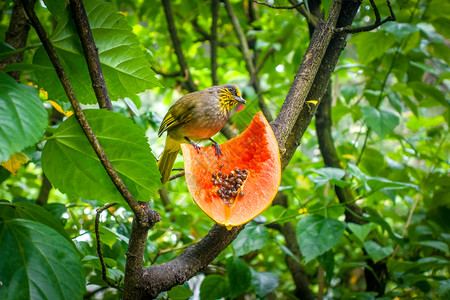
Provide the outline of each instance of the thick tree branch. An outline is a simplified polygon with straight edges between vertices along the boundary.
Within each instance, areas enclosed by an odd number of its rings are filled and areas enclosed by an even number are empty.
[[[130,233],[129,243],[128,247],[125,271],[123,300],[135,300],[140,299],[146,289],[152,284],[151,280],[157,280],[154,278],[149,280],[143,277],[143,270],[142,266],[144,259],[145,248],[146,244],[148,231],[153,227],[155,223],[161,220],[160,215],[155,211],[150,209],[150,202],[141,203],[143,209],[154,223],[149,224],[149,226],[143,226],[137,222],[136,218],[133,219],[132,226]],[[175,277],[175,273],[167,272],[171,274]]]
[[[82,0],[70,0],[70,6],[75,23],[85,56],[93,88],[100,108],[104,109],[113,110],[112,105],[104,78],[98,54],[98,50],[95,43],[90,27],[89,23],[83,4]]]
[[[129,190],[128,190],[107,156],[93,132],[84,114],[72,88],[65,72],[51,42],[46,32],[35,13],[31,1],[24,0],[20,0],[23,5],[28,18],[35,29],[50,59],[61,82],[74,111],[75,116],[99,159],[116,187],[122,196],[133,211],[139,222],[145,225],[152,221],[144,214],[144,212]]]
[[[26,44],[30,27],[29,23],[27,21],[21,2],[16,1],[14,4],[9,25],[5,35],[5,42],[11,45],[16,49],[24,48]],[[0,62],[0,69],[4,70],[6,66],[13,63],[17,63],[22,61],[24,53],[22,52],[18,52],[6,58]],[[17,81],[19,81],[20,73],[19,71],[12,71],[7,73]],[[30,1],[30,5],[34,6],[35,0]]]
[[[179,38],[177,34],[176,28],[173,16],[172,8],[169,0],[162,0],[163,5],[166,18],[168,24],[168,28],[171,38],[179,64],[185,75],[185,82],[187,90],[190,92],[196,91],[197,87],[194,83],[191,75],[184,55],[181,47],[181,43]]]
[[[290,256],[286,254],[285,259],[286,265],[291,273],[296,287],[295,295],[298,299],[309,300],[316,299],[313,293],[309,287],[309,281],[305,270],[303,266],[298,262],[302,257],[296,235],[295,228],[289,220],[285,224],[275,224],[268,226],[277,230],[285,237],[286,246],[298,260],[296,260]],[[280,205],[287,208],[288,206],[288,200],[286,195],[282,192],[279,192],[273,202],[273,205]]]
[[[247,39],[241,27],[238,19],[231,4],[228,0],[223,0],[229,17],[239,41],[240,45],[240,49],[244,59],[246,66],[248,73],[249,71],[251,83],[257,95],[260,108],[266,118],[269,122],[273,119],[270,111],[264,101],[262,92],[260,86],[259,80],[257,77],[257,73],[252,58],[249,48]]]
[[[331,119],[331,92],[330,87],[328,87],[316,112],[316,128],[319,145],[320,150],[326,167],[341,168],[341,164],[335,148],[331,133],[332,120]],[[346,222],[351,222],[359,224],[363,224],[366,222],[361,218],[356,217],[361,216],[363,212],[354,202],[349,187],[341,188],[336,185],[335,187],[335,191],[338,198],[339,202],[347,206],[347,208],[353,212],[346,210],[345,217]]]
[[[143,271],[143,280],[148,283],[146,290],[139,294],[140,298],[150,299],[154,298],[162,291],[167,290],[186,281],[208,266],[208,264],[216,258],[237,236],[244,226],[235,227],[230,230],[216,224],[206,236],[196,245],[186,248],[180,256],[168,262],[155,266],[147,268]],[[138,298],[128,298],[131,299],[140,299]]]

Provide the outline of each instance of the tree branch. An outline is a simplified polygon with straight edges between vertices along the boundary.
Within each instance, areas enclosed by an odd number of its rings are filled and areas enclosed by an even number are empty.
[[[143,280],[147,283],[146,290],[142,290],[140,294],[140,298],[128,298],[131,299],[151,299],[156,297],[161,291],[168,290],[174,286],[181,284],[189,279],[208,266],[208,264],[216,258],[237,236],[244,226],[235,227],[230,230],[216,224],[206,236],[196,245],[186,248],[181,255],[171,261],[158,265],[147,268],[143,271]]]
[[[179,64],[185,75],[185,82],[188,92],[192,92],[197,90],[197,86],[194,83],[190,73],[189,68],[186,62],[186,60],[181,47],[181,43],[178,37],[171,7],[170,0],[162,0],[163,5],[166,18],[168,24],[168,28],[178,61]]]
[[[83,4],[82,0],[70,0],[70,6],[75,23],[85,56],[93,88],[100,108],[103,109],[113,110],[112,104],[109,95],[102,71],[97,48],[91,31],[90,26]]]
[[[95,230],[96,240],[97,252],[102,268],[102,279],[110,286],[115,288],[119,290],[122,290],[119,285],[111,282],[107,277],[107,268],[105,263],[101,246],[101,243],[99,230],[100,216],[103,211],[117,204],[113,202],[105,205],[97,209],[95,221]]]
[[[340,161],[335,148],[331,133],[332,120],[331,119],[331,91],[329,85],[316,112],[316,128],[319,146],[326,167],[342,168]],[[354,202],[349,188],[347,187],[341,188],[335,184],[335,191],[340,203],[344,204],[350,210],[355,214],[350,213],[347,209],[345,212],[345,218],[346,222],[353,222],[361,225],[367,222],[356,216],[362,216],[362,211]]]
[[[294,5],[297,11],[302,15],[307,18],[308,22],[314,26],[315,27],[317,27],[319,20],[319,18],[315,15],[313,13],[309,13],[312,11],[311,6],[309,8],[309,12],[306,8],[305,5],[296,6],[297,2],[297,0],[289,0],[290,3]]]
[[[366,26],[359,27],[357,28],[353,28],[349,25],[345,27],[336,28],[336,32],[343,32],[351,34],[363,32],[370,31],[377,28],[387,22],[396,20],[396,17],[393,11],[389,0],[386,0],[388,8],[389,8],[390,12],[390,16],[381,21],[380,13],[379,13],[378,9],[373,0],[370,0],[371,5],[374,11],[374,12],[376,19],[374,23],[374,24]]]
[[[65,72],[50,40],[46,32],[35,13],[32,5],[26,0],[20,0],[23,5],[28,18],[35,29],[50,59],[61,82],[74,111],[75,116],[94,150],[97,156],[107,172],[109,176],[120,193],[132,210],[141,224],[146,227],[151,222],[146,215],[145,217],[143,211],[139,205],[125,185],[110,161],[92,130],[86,118],[76,97]]]
[[[175,77],[182,76],[186,75],[181,71],[178,71],[167,73],[160,70],[157,70],[153,65],[151,68],[155,73],[163,76],[164,77]]]
[[[219,81],[217,71],[218,66],[217,59],[217,50],[218,46],[217,33],[217,26],[219,15],[219,0],[212,0],[211,7],[212,14],[211,33],[210,45],[211,67],[211,71],[212,85],[218,85]]]
[[[309,281],[307,277],[306,272],[303,266],[296,260],[290,256],[286,254],[285,259],[286,265],[292,275],[296,288],[295,292],[295,296],[299,299],[309,300],[316,299],[313,293],[309,287]],[[296,235],[295,229],[291,222],[288,221],[283,224],[275,224],[268,226],[277,230],[285,237],[286,246],[299,261],[302,257]],[[282,192],[278,192],[273,202],[273,205],[280,205],[287,208],[288,206],[287,196]]]
[[[29,23],[27,22],[25,14],[21,2],[16,1],[14,4],[9,25],[7,30],[5,34],[5,42],[9,44],[16,49],[24,48],[26,44],[30,27]],[[15,63],[22,62],[24,53],[22,52],[18,52],[8,57],[1,61],[0,65],[0,69],[4,70],[6,66]],[[19,81],[20,73],[19,71],[12,71],[7,73],[17,81]],[[30,5],[34,6],[35,2],[34,0],[30,1]]]
[[[251,54],[248,46],[248,42],[237,17],[229,0],[223,0],[226,6],[227,12],[239,41],[240,45],[240,49],[244,59],[246,66],[248,73],[249,71],[251,83],[257,95],[260,108],[266,118],[269,122],[273,119],[270,111],[264,101],[262,92],[259,83],[255,67],[253,63]]]

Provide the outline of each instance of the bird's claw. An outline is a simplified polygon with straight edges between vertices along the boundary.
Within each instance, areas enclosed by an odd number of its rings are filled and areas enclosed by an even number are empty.
[[[198,154],[200,151],[200,146],[196,145],[198,144],[192,143],[191,144],[197,151]]]
[[[210,141],[214,142],[213,143],[214,148],[215,146],[215,154],[216,154],[219,159],[221,157],[219,156],[223,156],[223,154],[220,148],[220,145],[215,141],[211,138],[210,137]]]
[[[194,147],[197,151],[198,154],[200,151],[200,146],[199,146],[188,138],[186,137],[185,136],[185,140]]]
[[[218,143],[216,143],[214,144],[215,150],[215,154],[216,154],[219,159],[222,154],[223,156],[223,154]]]

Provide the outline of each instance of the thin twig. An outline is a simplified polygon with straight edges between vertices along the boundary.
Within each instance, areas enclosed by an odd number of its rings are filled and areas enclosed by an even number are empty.
[[[298,7],[305,4],[303,2],[292,6],[277,6],[271,5],[267,3],[255,0],[253,1],[257,4],[266,6],[270,8],[277,9],[296,9]]]
[[[178,71],[167,73],[169,72],[164,72],[155,68],[154,66],[151,66],[151,68],[155,73],[163,76],[164,77],[174,77],[183,76],[185,75],[182,71]]]
[[[257,75],[261,70],[265,63],[271,55],[275,53],[275,49],[272,47],[270,47],[266,52],[258,65],[257,64],[255,71]]]
[[[169,179],[169,181],[173,180],[177,178],[183,177],[185,175],[185,171],[183,171],[181,172],[171,176]]]
[[[92,130],[76,97],[71,85],[51,42],[45,30],[39,20],[32,6],[29,6],[27,0],[21,0],[28,18],[35,29],[50,59],[61,82],[74,111],[75,116],[99,159],[116,187],[124,199],[130,207],[138,219],[138,222],[143,224],[149,221],[144,219],[144,213],[142,209],[131,193],[127,188],[113,166]]]
[[[210,50],[211,62],[211,74],[212,84],[214,85],[218,85],[219,83],[218,75],[217,70],[218,66],[217,59],[217,50],[218,46],[217,33],[217,26],[219,15],[219,0],[212,0],[211,9],[212,13],[211,34],[210,44],[211,44]]]
[[[105,205],[101,207],[96,210],[97,211],[95,221],[95,232],[97,243],[97,252],[102,268],[102,277],[105,282],[110,286],[122,291],[122,290],[119,285],[111,282],[107,277],[107,268],[104,259],[101,247],[101,243],[99,230],[100,216],[103,211],[117,204],[117,203],[113,202]]]
[[[338,28],[334,29],[336,33],[346,33],[353,34],[357,33],[370,31],[377,28],[382,25],[390,21],[396,21],[396,17],[393,11],[389,0],[386,1],[390,11],[390,16],[381,21],[381,18],[378,9],[373,0],[370,0],[371,5],[374,11],[375,17],[376,19],[374,23],[375,24],[355,28],[351,28],[350,26]]]
[[[100,108],[103,109],[113,110],[112,104],[109,95],[98,55],[98,50],[95,43],[90,26],[82,0],[70,0],[70,6],[78,33],[83,49],[94,91]]]
[[[305,5],[296,6],[297,2],[297,0],[289,0],[290,3],[294,5],[297,11],[305,17],[306,17],[309,23],[313,25],[313,27],[317,27],[317,26],[319,22],[319,17],[310,12],[308,9],[306,9]]]

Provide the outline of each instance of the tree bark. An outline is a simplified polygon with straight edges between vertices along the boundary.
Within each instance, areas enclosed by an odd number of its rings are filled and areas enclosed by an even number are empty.
[[[11,45],[16,49],[22,48],[26,46],[30,25],[27,20],[21,1],[16,1],[14,5],[9,26],[6,32],[5,42]],[[13,63],[17,63],[22,61],[24,53],[20,52],[15,54],[14,54],[0,62],[0,69],[4,70],[6,66]],[[17,81],[19,81],[20,73],[19,71],[8,72],[8,74]],[[30,2],[34,7],[35,0]]]

